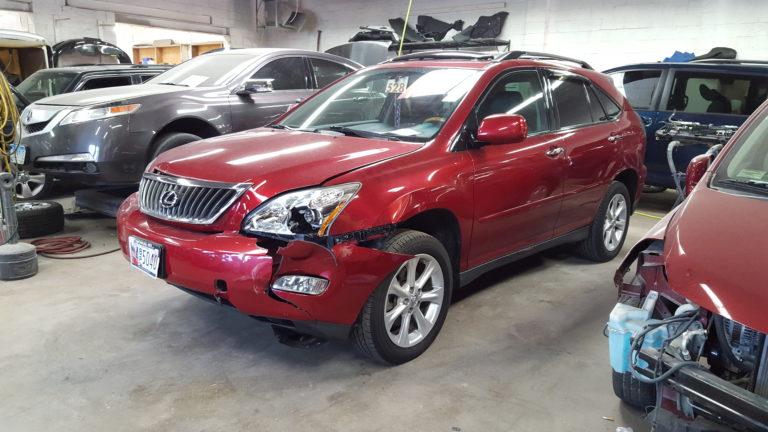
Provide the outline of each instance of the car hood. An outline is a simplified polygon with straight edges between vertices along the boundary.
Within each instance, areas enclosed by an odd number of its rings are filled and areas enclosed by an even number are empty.
[[[768,266],[765,261],[768,232],[765,228],[764,215],[768,214],[768,200],[729,193],[700,185],[686,200],[672,219],[667,229],[664,249],[666,270],[671,288],[700,306],[762,332],[768,333],[768,316],[765,312],[765,306],[768,302],[768,290],[765,285],[768,278]]]
[[[285,191],[320,184],[331,178],[370,164],[409,153],[421,148],[423,144],[342,136],[332,136],[324,134],[261,128],[191,143],[171,150],[162,154],[152,163],[151,170],[156,169],[172,176],[232,183],[251,182],[255,194],[263,200]]]
[[[140,85],[113,87],[101,89],[87,90],[51,96],[37,101],[36,104],[41,105],[80,106],[85,106],[105,104],[112,102],[125,101],[132,101],[135,99],[149,96],[173,93],[187,92],[191,90],[190,88],[179,86],[152,84],[138,84]]]

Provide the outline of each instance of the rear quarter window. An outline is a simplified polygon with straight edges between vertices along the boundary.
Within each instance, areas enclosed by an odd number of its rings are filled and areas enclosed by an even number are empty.
[[[618,90],[626,97],[632,107],[636,109],[646,110],[651,108],[653,95],[659,84],[662,72],[659,70],[634,70],[632,71],[622,71],[609,74]]]

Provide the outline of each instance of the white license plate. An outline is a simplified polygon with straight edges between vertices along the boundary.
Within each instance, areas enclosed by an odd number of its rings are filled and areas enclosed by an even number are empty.
[[[22,165],[25,163],[27,147],[19,145],[13,144],[10,146],[11,162],[18,165]]]
[[[153,278],[157,278],[162,260],[163,246],[135,237],[129,236],[129,252],[131,265]]]

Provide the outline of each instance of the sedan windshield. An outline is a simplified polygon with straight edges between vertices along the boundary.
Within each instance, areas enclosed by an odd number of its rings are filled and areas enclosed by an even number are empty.
[[[181,64],[152,79],[147,83],[195,87],[221,86],[227,84],[233,79],[241,74],[255,62],[258,57],[252,54],[236,54],[214,55],[209,54],[196,57]]]
[[[384,68],[355,74],[338,82],[289,114],[276,127],[315,131],[328,130],[354,136],[426,141],[435,136],[480,75],[481,71],[465,69],[405,68],[389,69]]]
[[[768,113],[763,112],[757,120],[745,132],[733,148],[726,156],[724,161],[717,170],[713,182],[713,186],[760,195],[768,195]]]
[[[33,102],[43,98],[60,94],[66,91],[78,75],[72,72],[63,72],[52,70],[42,70],[34,73],[17,86],[17,89],[28,101]]]

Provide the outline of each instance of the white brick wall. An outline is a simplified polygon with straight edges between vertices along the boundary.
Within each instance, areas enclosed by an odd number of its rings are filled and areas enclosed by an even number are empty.
[[[502,38],[510,39],[513,48],[552,52],[585,59],[600,69],[636,62],[660,60],[678,50],[703,54],[716,45],[736,48],[741,58],[768,59],[768,0],[510,0],[506,1],[436,0],[414,0],[413,20],[419,13],[427,13],[445,21],[463,19],[469,26],[479,15],[489,14],[501,9],[510,12]],[[407,0],[302,0],[302,7],[312,15],[301,33],[272,29],[262,32],[263,45],[314,48],[316,44],[316,30],[323,30],[321,45],[323,50],[345,42],[356,32],[359,25],[386,25],[389,18],[405,15]]]

